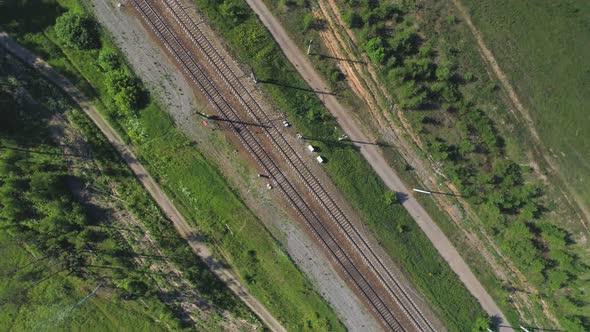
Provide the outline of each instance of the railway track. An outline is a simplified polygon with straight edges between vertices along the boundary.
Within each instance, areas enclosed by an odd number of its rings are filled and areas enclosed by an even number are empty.
[[[328,214],[332,216],[340,228],[357,247],[361,253],[368,251],[369,255],[363,255],[373,268],[380,269],[384,276],[380,276],[382,283],[387,279],[394,284],[396,289],[386,285],[389,292],[410,311],[412,317],[417,316],[414,322],[417,326],[421,326],[423,331],[433,331],[432,326],[409,297],[392,274],[385,266],[366,241],[359,233],[321,184],[309,170],[303,161],[272,122],[267,114],[238,78],[235,72],[230,68],[210,42],[202,31],[177,0],[160,0],[173,15],[175,19],[198,48],[213,66],[233,93],[248,110],[250,114],[254,113],[253,118],[257,121],[263,121],[270,124],[275,129],[266,136],[272,136],[272,141],[281,151],[291,166],[314,194]],[[401,293],[399,297],[394,294]]]
[[[357,253],[371,269],[377,279],[416,329],[422,331],[434,331],[431,325],[398,282],[317,179],[263,109],[209,41],[201,30],[177,0],[162,0],[162,4],[172,15],[184,32],[201,52],[256,123],[261,124],[265,134],[306,186],[340,232],[348,238]],[[279,167],[265,151],[252,133],[202,70],[172,30],[167,27],[163,20],[150,3],[145,0],[132,0],[135,7],[167,49],[174,56],[185,72],[207,97],[214,106],[229,122],[232,129],[249,152],[263,169],[269,174],[289,203],[304,219],[322,245],[330,252],[348,275],[355,285],[367,299],[384,324],[394,331],[405,331],[390,309],[322,223],[317,215],[309,206],[289,181]]]

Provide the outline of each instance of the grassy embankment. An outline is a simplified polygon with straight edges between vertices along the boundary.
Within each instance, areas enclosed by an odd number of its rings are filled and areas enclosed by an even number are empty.
[[[343,329],[334,313],[313,289],[311,284],[290,260],[261,224],[243,204],[214,168],[183,135],[177,132],[170,117],[153,101],[140,92],[135,100],[125,100],[120,92],[142,88],[106,34],[100,29],[100,43],[103,49],[110,49],[115,55],[117,68],[107,70],[96,61],[100,53],[99,49],[81,50],[66,45],[57,37],[52,27],[53,19],[30,21],[20,16],[17,25],[6,24],[6,28],[24,45],[33,50],[70,78],[89,95],[94,97],[94,104],[119,128],[120,132],[135,148],[139,157],[185,215],[237,270],[249,289],[289,330],[320,330],[327,329],[338,330]],[[55,12],[54,17],[66,9],[82,13],[87,11],[78,1],[59,1],[59,6],[54,3],[41,11],[26,7],[20,14],[28,11],[29,18]],[[158,238],[164,229],[161,225],[151,233]],[[225,224],[232,229],[242,229],[234,235],[228,233]],[[118,91],[107,85],[107,80],[122,89]],[[223,305],[223,298],[215,297],[217,301]],[[170,247],[165,242],[162,247]]]
[[[280,85],[286,83],[291,86],[306,87],[306,83],[298,76],[271,37],[243,1],[229,1],[221,7],[205,1],[196,1],[198,6],[225,38],[242,62],[249,64],[255,71],[258,79],[263,82],[261,87],[271,98],[276,107],[288,113],[298,129],[304,136],[318,138],[317,144],[328,161],[326,165],[328,173],[380,240],[381,244],[403,268],[451,330],[470,330],[474,320],[484,312],[475,301],[400,204],[387,204],[387,189],[356,150],[349,144],[338,142],[337,137],[343,133],[334,129],[336,123],[322,105],[319,99],[313,94],[296,89],[286,88]]]
[[[345,22],[355,33],[362,49],[379,69],[382,82],[426,145],[427,151],[477,211],[480,221],[474,222],[465,217],[465,224],[478,232],[481,227],[494,236],[505,255],[515,261],[531,282],[541,290],[541,295],[557,306],[558,316],[564,325],[571,329],[584,329],[584,294],[580,287],[587,277],[582,248],[572,245],[568,239],[579,233],[581,225],[575,222],[554,223],[558,215],[569,219],[568,205],[560,191],[553,186],[554,179],[550,179],[551,185],[541,186],[539,179],[531,174],[529,168],[516,165],[527,161],[530,156],[522,148],[523,142],[529,142],[523,130],[516,127],[501,100],[497,83],[489,79],[469,32],[448,7],[449,2],[426,3],[416,7],[412,1],[399,5],[383,1],[370,2],[349,1],[340,4]],[[499,301],[511,320],[516,318],[508,300],[511,292],[519,288],[518,283],[502,285],[477,262],[477,254],[472,252],[466,255],[483,281]],[[293,17],[285,20],[293,31],[306,31],[311,14],[303,2],[276,5],[289,7],[291,12],[299,13],[299,20]],[[532,303],[535,313],[523,312],[524,316],[539,324],[548,324],[540,307]],[[445,231],[454,234],[452,225],[438,218]],[[429,211],[435,210],[431,202],[422,199]],[[394,157],[391,162],[400,164]],[[321,24],[316,24],[316,29],[321,29]],[[311,29],[308,35],[316,33]]]

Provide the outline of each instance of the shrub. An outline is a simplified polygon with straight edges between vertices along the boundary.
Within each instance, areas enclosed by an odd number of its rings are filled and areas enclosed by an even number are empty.
[[[138,81],[123,70],[117,70],[106,73],[105,83],[108,91],[115,101],[117,105],[124,114],[138,109],[140,105],[141,96],[143,92]]]
[[[98,61],[99,66],[105,71],[112,71],[120,68],[121,64],[120,61],[119,56],[115,50],[108,48],[102,48],[99,54]]]
[[[365,45],[365,50],[372,61],[378,64],[382,63],[384,61],[385,57],[385,49],[382,42],[381,38],[377,37],[370,39]]]
[[[94,49],[100,47],[100,40],[98,30],[95,22],[90,18],[84,15],[69,11],[57,18],[56,23],[54,27],[57,37],[66,44],[77,49],[84,50]]]
[[[349,28],[360,28],[362,27],[364,23],[362,17],[357,13],[353,11],[346,11],[343,15],[343,19]]]

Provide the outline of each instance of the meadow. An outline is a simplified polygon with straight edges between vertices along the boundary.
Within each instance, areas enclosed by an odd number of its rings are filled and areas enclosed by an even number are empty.
[[[507,75],[517,94],[534,121],[535,127],[543,142],[558,162],[559,169],[565,178],[566,185],[574,190],[580,196],[587,211],[590,204],[590,161],[590,141],[587,134],[590,118],[587,111],[590,100],[590,73],[587,68],[590,61],[590,2],[577,0],[567,2],[543,1],[529,2],[504,0],[496,1],[483,1],[463,0],[476,26],[501,67]]]

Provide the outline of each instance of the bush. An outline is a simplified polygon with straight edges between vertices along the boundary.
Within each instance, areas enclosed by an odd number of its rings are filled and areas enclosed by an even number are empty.
[[[120,61],[119,56],[115,50],[108,48],[102,48],[99,54],[98,61],[99,66],[105,71],[113,71],[120,68],[121,64]]]
[[[303,27],[304,31],[308,31],[314,28],[316,19],[315,18],[312,13],[308,13],[304,16],[303,21]]]
[[[120,110],[124,113],[128,113],[137,110],[140,106],[140,102],[143,91],[137,79],[131,76],[126,72],[122,70],[117,70],[106,73],[105,85],[107,86],[108,93],[112,96]]]
[[[365,46],[365,50],[372,61],[378,64],[380,64],[384,61],[385,57],[385,49],[382,42],[381,38],[377,37],[371,39],[367,42]]]
[[[100,47],[100,40],[98,30],[95,22],[90,18],[84,15],[69,11],[56,19],[56,23],[54,27],[57,37],[66,44],[77,49],[84,50],[95,49]]]
[[[360,28],[362,27],[364,23],[362,17],[357,13],[353,11],[346,11],[343,15],[343,19],[349,28]]]

